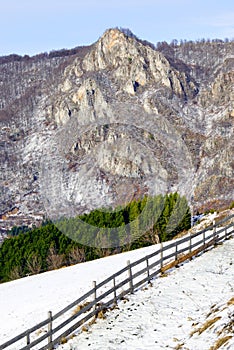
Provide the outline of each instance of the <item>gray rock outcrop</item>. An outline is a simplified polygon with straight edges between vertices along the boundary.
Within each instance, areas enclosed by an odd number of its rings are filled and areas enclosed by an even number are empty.
[[[234,99],[233,42],[192,43],[155,49],[146,43],[117,29],[110,29],[95,43],[89,47],[64,52],[27,57],[14,56],[0,59],[0,165],[1,169],[0,186],[0,223],[2,230],[15,225],[38,223],[46,216],[54,218],[64,215],[71,216],[99,207],[114,207],[145,195],[177,191],[186,196],[196,209],[225,206],[233,200],[233,133]]]

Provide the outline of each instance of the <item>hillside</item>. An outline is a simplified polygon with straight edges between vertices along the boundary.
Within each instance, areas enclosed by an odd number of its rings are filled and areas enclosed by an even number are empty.
[[[36,224],[46,216],[55,219],[61,216],[72,216],[102,207],[115,207],[147,194],[152,195],[177,191],[186,196],[196,210],[225,207],[233,201],[233,118],[234,114],[233,99],[233,42],[214,41],[168,45],[164,43],[155,48],[152,44],[138,39],[128,31],[109,29],[90,47],[78,47],[71,51],[65,50],[31,57],[14,55],[0,58],[0,172],[0,227],[2,231],[13,226]]]
[[[58,346],[58,350],[76,350],[81,349],[104,350],[146,350],[150,349],[159,350],[165,349],[184,350],[213,350],[222,349],[231,350],[234,346],[234,300],[232,276],[234,272],[233,265],[233,258],[234,240],[232,239],[223,246],[202,256],[172,272],[165,277],[154,281],[152,285],[129,296],[118,304],[118,308],[108,313],[105,319],[98,319],[95,325],[91,326],[87,332],[83,332],[66,344]]]
[[[169,270],[168,273],[151,281],[151,285],[146,285],[142,288],[118,303],[118,307],[105,315],[106,319],[99,319],[88,329],[64,345],[59,346],[58,349],[71,350],[82,349],[125,349],[140,350],[153,349],[158,350],[170,347],[174,349],[197,349],[214,350],[216,341],[227,337],[224,349],[232,349],[234,343],[233,332],[233,259],[234,239],[229,239],[217,247],[184,264],[177,269]],[[49,310],[54,314],[72,302],[92,288],[92,280],[99,282],[126,266],[126,260],[134,261],[156,251],[158,245],[148,247],[108,257],[37,275],[27,277],[0,285],[1,332],[0,339],[1,344],[46,318]],[[46,334],[46,329],[42,328],[33,337]],[[106,290],[104,285],[100,293]],[[69,316],[75,311],[69,310]]]

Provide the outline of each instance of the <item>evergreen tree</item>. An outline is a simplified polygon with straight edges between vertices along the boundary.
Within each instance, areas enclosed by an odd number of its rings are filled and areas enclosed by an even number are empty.
[[[18,278],[28,274],[35,273],[62,266],[95,259],[113,253],[137,248],[156,243],[160,239],[161,242],[172,238],[181,231],[190,228],[191,216],[189,207],[185,197],[180,197],[178,193],[174,193],[165,196],[145,197],[141,200],[133,201],[124,207],[119,207],[114,211],[96,210],[78,217],[69,219],[63,218],[54,224],[49,221],[43,223],[41,227],[29,229],[24,227],[20,228],[13,228],[12,233],[9,238],[4,240],[0,248],[0,282],[4,282],[14,278]],[[98,248],[96,250],[95,243]]]

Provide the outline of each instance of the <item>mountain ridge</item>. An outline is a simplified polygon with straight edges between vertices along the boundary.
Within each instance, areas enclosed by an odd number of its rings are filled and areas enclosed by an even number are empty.
[[[124,203],[124,197],[136,198],[146,193],[153,194],[178,191],[187,196],[196,209],[225,206],[233,200],[233,146],[232,142],[234,109],[233,102],[233,42],[188,43],[168,49],[165,45],[159,50],[118,29],[109,29],[93,44],[74,54],[51,57],[45,56],[0,64],[1,85],[0,128],[1,203],[0,207],[1,227],[6,228],[16,224],[31,224],[61,209],[69,216],[103,206],[115,206]]]

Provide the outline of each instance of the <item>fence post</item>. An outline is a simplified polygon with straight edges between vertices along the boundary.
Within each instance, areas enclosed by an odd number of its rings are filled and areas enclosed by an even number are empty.
[[[215,247],[217,243],[216,242],[216,233],[215,220],[213,220],[213,227],[214,225],[213,230],[213,235],[214,241],[214,245]]]
[[[161,246],[160,255],[160,259],[161,261],[160,262],[161,266],[161,270],[163,266],[163,243],[161,243],[160,246]]]
[[[49,344],[48,349],[51,350],[52,348],[52,346],[50,345],[52,342],[52,312],[50,311],[48,311],[48,319],[49,317],[48,330],[49,335],[48,338],[48,346]]]
[[[191,253],[192,249],[192,235],[190,231],[189,242],[189,253]]]
[[[30,333],[28,333],[27,336],[27,345],[31,344],[30,343]]]
[[[117,304],[117,300],[116,287],[116,281],[114,276],[113,280],[114,290],[114,303]]]
[[[128,269],[128,273],[130,281],[129,280],[130,293],[133,294],[133,284],[132,273],[130,261],[128,259],[127,263]]]
[[[178,245],[176,240],[175,249],[175,260],[177,260],[178,256]]]
[[[203,234],[203,245],[207,244],[206,243],[206,231],[204,231]],[[207,252],[208,248],[209,247],[205,248],[204,247],[203,252]]]
[[[96,304],[97,292],[96,285],[96,281],[93,281],[93,287],[94,291],[93,298],[95,302],[94,306],[93,307],[93,311],[97,310],[96,309]],[[96,318],[96,314],[95,313],[94,318]]]
[[[150,283],[150,278],[149,275],[150,277],[149,268],[149,262],[148,258],[146,258],[147,270],[148,283]]]
[[[204,229],[203,236],[203,245],[205,245],[205,240],[206,242],[205,235],[206,231]]]
[[[227,228],[225,226],[225,241],[227,238]]]

